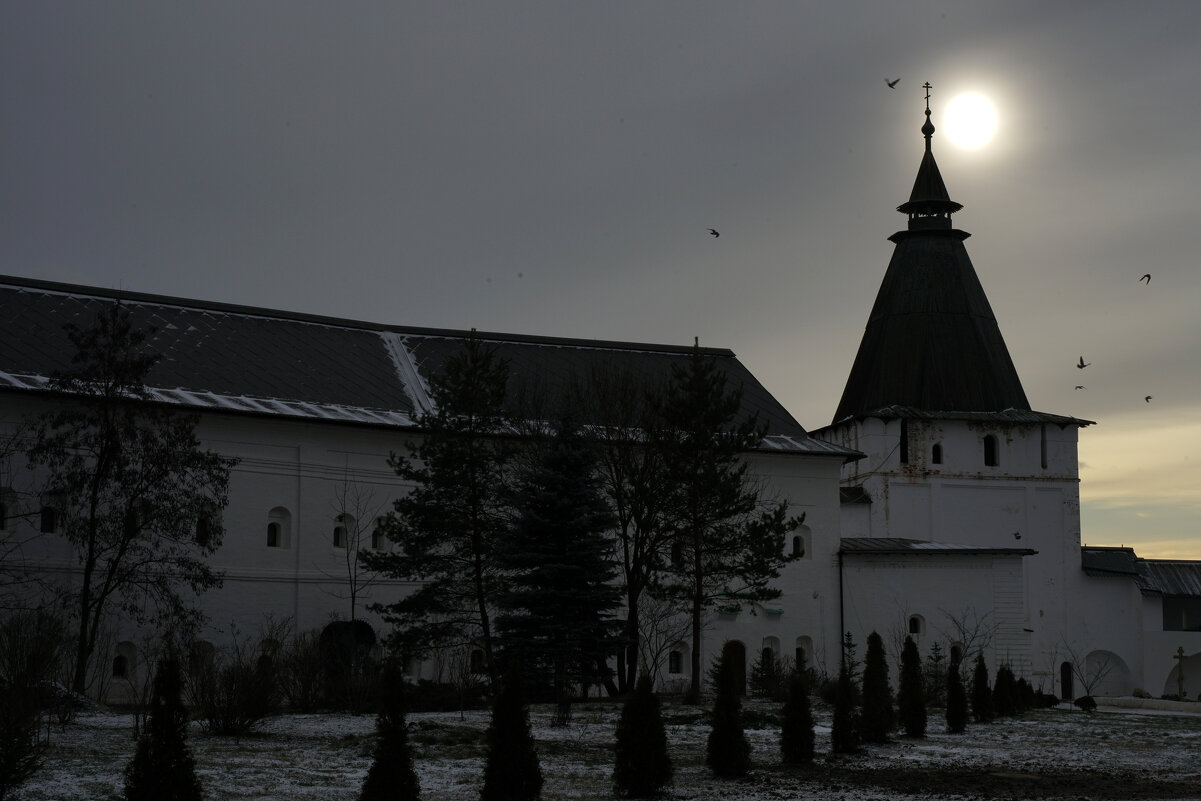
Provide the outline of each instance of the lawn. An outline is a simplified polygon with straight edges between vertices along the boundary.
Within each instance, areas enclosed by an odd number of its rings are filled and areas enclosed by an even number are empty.
[[[759,801],[763,799],[878,801],[885,799],[1168,799],[1201,798],[1201,715],[1102,708],[1090,715],[1067,707],[1029,712],[1020,718],[970,726],[964,735],[947,735],[935,716],[928,738],[867,747],[860,755],[828,758],[830,710],[816,707],[818,760],[810,770],[791,770],[778,766],[777,705],[759,701],[747,702],[747,732],[756,766],[748,780],[714,780],[705,768],[706,710],[667,700],[663,706],[677,778],[667,797],[711,801]],[[370,762],[375,721],[369,715],[281,715],[261,723],[254,734],[239,741],[207,735],[194,724],[188,737],[208,800],[253,799],[264,801],[354,799]],[[43,769],[17,796],[25,801],[68,801],[119,798],[123,768],[134,752],[131,715],[99,710],[82,714],[68,727],[53,726]],[[577,703],[570,726],[551,727],[551,707],[533,706],[531,716],[545,778],[544,800],[611,798],[612,741],[619,708],[613,701]],[[409,723],[424,800],[443,801],[477,798],[482,774],[487,712],[410,714]]]

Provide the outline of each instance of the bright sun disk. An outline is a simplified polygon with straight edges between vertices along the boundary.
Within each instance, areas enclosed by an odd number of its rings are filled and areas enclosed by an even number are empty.
[[[995,131],[997,123],[997,115],[995,109],[989,100],[977,93],[968,93],[957,96],[948,105],[945,113],[944,130],[954,144],[968,149],[981,147],[991,139]]]

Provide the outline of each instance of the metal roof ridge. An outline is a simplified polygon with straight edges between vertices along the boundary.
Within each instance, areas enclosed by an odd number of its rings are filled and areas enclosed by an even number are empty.
[[[472,335],[487,341],[609,350],[631,350],[655,353],[692,353],[694,345],[674,345],[612,340],[559,337],[511,333],[396,325],[292,311],[123,290],[114,290],[84,285],[25,278],[0,274],[0,286],[67,296],[83,297],[171,307],[202,312],[207,311],[270,320],[280,320],[336,328],[392,332],[407,336],[459,339]],[[700,352],[707,355],[737,357],[730,348],[700,346]]]

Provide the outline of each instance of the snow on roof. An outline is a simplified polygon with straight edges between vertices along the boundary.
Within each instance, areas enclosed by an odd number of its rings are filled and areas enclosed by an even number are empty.
[[[1013,548],[970,545],[899,538],[867,537],[849,537],[841,539],[840,553],[851,555],[897,554],[922,555],[944,554],[959,555],[997,555],[1018,556],[1035,555],[1037,551],[1027,548]]]

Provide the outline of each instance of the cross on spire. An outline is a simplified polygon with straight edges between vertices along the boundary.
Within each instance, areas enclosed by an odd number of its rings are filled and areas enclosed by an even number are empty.
[[[931,152],[931,139],[935,129],[931,121],[930,98],[930,91],[933,87],[928,81],[923,84],[923,87],[926,91],[925,95],[926,105],[925,114],[926,120],[921,130],[925,138],[925,147],[927,152]]]

